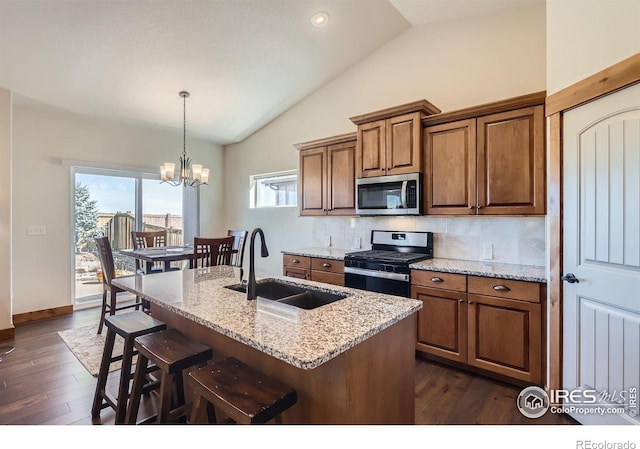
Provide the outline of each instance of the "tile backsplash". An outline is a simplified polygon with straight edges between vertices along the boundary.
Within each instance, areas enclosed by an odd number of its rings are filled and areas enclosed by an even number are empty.
[[[449,258],[544,266],[545,262],[545,217],[359,217],[309,217],[313,222],[313,233],[311,246],[322,247],[330,246],[347,250],[370,249],[371,230],[379,230],[430,231],[434,233],[434,257]]]

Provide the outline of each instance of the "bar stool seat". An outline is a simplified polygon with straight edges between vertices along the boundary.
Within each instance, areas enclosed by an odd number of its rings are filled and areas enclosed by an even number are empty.
[[[297,392],[293,389],[276,380],[271,378],[256,370],[251,368],[234,358],[227,358],[222,360],[213,362],[209,365],[189,372],[188,384],[195,392],[194,401],[190,418],[190,423],[195,424],[215,421],[215,410],[219,411],[236,423],[241,424],[252,424],[265,423],[275,418],[276,422],[281,422],[281,413],[297,402]]]
[[[189,340],[186,336],[175,329],[168,329],[163,331],[135,338],[134,348],[138,351],[138,361],[134,378],[131,396],[125,420],[129,424],[140,424],[155,421],[162,424],[177,422],[187,417],[188,407],[185,400],[183,374],[183,370],[204,364],[211,358],[212,352],[209,347]],[[157,414],[139,423],[137,421],[138,410],[143,389],[145,368],[150,361],[161,371],[158,409]],[[175,386],[175,398],[173,396]]]
[[[92,416],[95,418],[99,417],[101,410],[107,407],[113,408],[115,412],[115,423],[120,424],[124,422],[129,394],[130,381],[133,373],[131,371],[133,358],[137,353],[134,348],[134,341],[136,337],[153,333],[166,329],[166,324],[141,311],[135,311],[127,313],[107,316],[104,320],[107,332],[92,408]],[[107,393],[107,381],[110,365],[118,361],[122,361],[117,397],[113,397]],[[113,352],[116,335],[120,335],[124,340],[123,354],[114,356]],[[145,373],[145,378],[154,367],[149,367]],[[151,388],[151,384],[146,383],[147,391]]]

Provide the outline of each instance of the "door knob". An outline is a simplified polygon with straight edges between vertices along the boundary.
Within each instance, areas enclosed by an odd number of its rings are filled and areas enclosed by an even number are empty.
[[[562,275],[561,278],[562,280],[567,282],[570,283],[579,283],[579,281],[575,276],[573,273],[567,273],[566,275]]]

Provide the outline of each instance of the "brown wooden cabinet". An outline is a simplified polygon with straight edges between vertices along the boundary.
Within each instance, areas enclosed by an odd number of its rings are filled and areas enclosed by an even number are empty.
[[[423,306],[418,315],[418,325],[416,349],[425,354],[452,361],[511,379],[542,385],[543,381],[544,354],[543,341],[544,330],[543,309],[545,289],[540,283],[414,270],[412,274],[412,298],[423,301]]]
[[[283,275],[286,276],[337,285],[344,286],[344,262],[339,260],[283,254]]]
[[[311,275],[311,265],[310,258],[308,257],[285,254],[283,256],[283,275],[286,276],[302,279],[310,279]]]
[[[358,125],[356,155],[356,178],[412,173],[422,171],[422,118],[427,115],[436,113],[440,110],[424,99],[419,101],[350,118],[352,122]]]
[[[424,214],[462,215],[532,215],[545,213],[545,189],[544,98],[540,93],[501,102],[426,118],[423,132],[425,155]]]
[[[299,150],[299,173],[298,190],[300,215],[305,216],[334,215],[355,215],[355,161],[356,133],[351,133],[339,136],[299,144],[295,145]]]

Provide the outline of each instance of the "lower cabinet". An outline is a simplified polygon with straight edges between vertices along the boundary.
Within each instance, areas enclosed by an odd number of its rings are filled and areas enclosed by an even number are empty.
[[[344,262],[339,260],[283,254],[283,275],[296,278],[304,279],[331,284],[335,285],[344,286]]]
[[[543,337],[544,333],[543,309],[546,292],[545,285],[539,283],[432,272],[418,270],[412,272],[412,298],[423,301],[423,308],[419,311],[416,349],[423,353],[516,380],[539,385],[543,385],[544,359]],[[455,283],[442,278],[446,276],[454,276]]]

